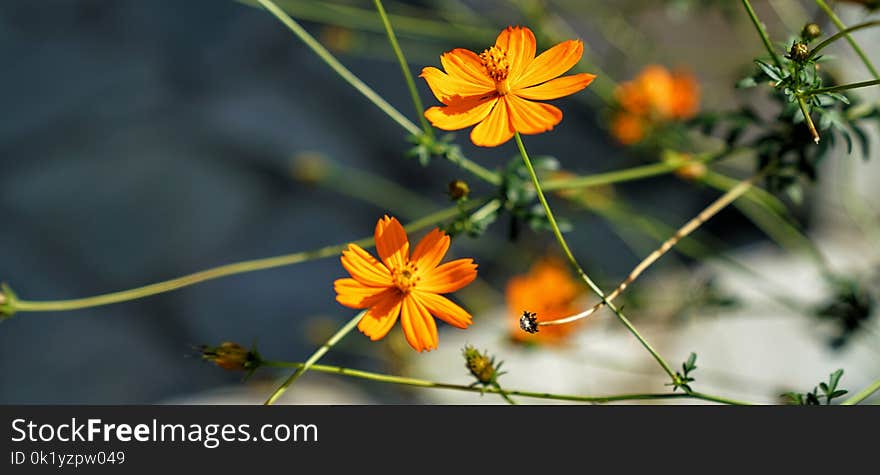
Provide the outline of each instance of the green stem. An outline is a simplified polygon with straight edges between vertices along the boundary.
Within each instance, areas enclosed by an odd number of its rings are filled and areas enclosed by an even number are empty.
[[[573,178],[558,179],[546,181],[543,185],[544,191],[553,191],[595,187],[605,185],[636,180],[670,173],[681,167],[683,163],[665,162],[660,162],[653,164],[639,166],[627,169],[589,175]]]
[[[132,300],[167,292],[203,282],[223,277],[296,264],[308,261],[337,255],[348,247],[349,243],[323,247],[315,250],[229,264],[205,270],[173,279],[127,290],[78,299],[47,301],[35,301],[21,300],[16,297],[11,297],[7,308],[13,312],[41,312],[73,310],[100,306]],[[417,231],[455,217],[461,212],[461,206],[453,206],[431,214],[410,223],[405,227],[408,232]],[[350,242],[363,247],[369,247],[375,244],[372,236]],[[484,204],[485,200],[474,200],[463,205],[469,210]]]
[[[855,83],[834,86],[816,89],[807,92],[807,96],[810,96],[825,93],[841,91],[873,86],[880,85],[880,79],[871,80]]]
[[[312,371],[339,375],[384,383],[414,387],[453,390],[476,393],[506,394],[510,396],[519,396],[540,399],[595,403],[603,403],[619,401],[677,399],[697,399],[733,405],[752,405],[752,403],[696,392],[686,393],[623,394],[604,396],[590,396],[555,394],[551,393],[509,389],[501,390],[493,386],[481,387],[436,382],[420,379],[370,372],[336,366],[315,364],[310,366]],[[282,368],[300,368],[305,364],[296,362],[270,361],[263,361],[262,366]]]
[[[871,73],[875,79],[880,79],[880,73],[870,60],[866,54],[847,31],[844,36],[865,66]],[[845,32],[847,29],[846,25],[845,25],[824,0],[816,0],[816,4],[824,11],[841,32]]]
[[[501,176],[497,173],[489,170],[475,162],[470,160],[462,154],[460,152],[457,148],[455,148],[445,154],[446,159],[476,176],[486,182],[492,185],[497,186],[501,185],[502,181]]]
[[[512,399],[506,391],[502,389],[500,385],[497,382],[493,385],[495,389],[497,389],[498,393],[508,404],[513,405],[517,405],[518,403]]]
[[[813,48],[805,60],[806,61],[814,57],[820,51],[829,45],[843,37],[850,39],[852,38],[848,35],[851,33],[858,30],[875,26],[880,26],[880,21],[870,21],[846,28],[842,23],[837,25],[843,28],[837,33],[824,40]]]
[[[424,108],[407,62],[399,44],[386,12],[382,4],[381,0],[374,0],[376,8],[381,18],[391,46],[398,61],[403,75],[408,87],[417,115],[421,122],[425,134],[431,138],[434,134],[433,129],[430,124],[424,116]]]
[[[285,11],[298,19],[369,32],[382,33],[385,29],[373,10],[345,4],[310,1],[276,0],[275,2]],[[394,24],[399,34],[410,38],[431,39],[445,41],[465,41],[475,45],[493,41],[498,32],[494,29],[457,22],[443,22],[428,18],[422,18],[404,15],[389,14],[389,18]],[[236,0],[241,3],[253,6],[259,6],[259,0]]]
[[[844,405],[854,405],[858,404],[866,399],[879,390],[880,390],[880,380],[877,380],[866,388],[858,393],[852,396],[840,404]]]
[[[811,117],[810,113],[806,104],[803,97],[799,96],[798,95],[797,100],[800,108],[809,130],[812,136],[815,143],[818,144],[820,141],[820,137]]]
[[[550,207],[542,190],[541,185],[519,133],[515,132],[516,142],[524,163],[529,173],[539,199],[547,216],[548,221],[559,244],[570,263],[580,277],[600,298],[605,305],[615,313],[621,322],[639,341],[642,345],[654,358],[675,383],[679,382],[677,377],[668,364],[636,329],[620,310],[607,300],[604,293],[583,270],[574,256],[561,232]]]
[[[313,353],[311,357],[301,366],[296,369],[270,396],[264,404],[271,405],[275,403],[297,379],[310,369],[316,362],[351,331],[355,328],[366,313],[366,310],[358,313],[347,323],[328,339],[326,343]]]
[[[343,65],[319,42],[312,36],[298,23],[281,9],[271,0],[257,0],[260,4],[286,26],[343,79],[351,85],[410,133],[416,135],[421,133],[419,127],[404,116]]]
[[[782,63],[780,58],[774,49],[764,26],[757,16],[749,1],[750,0],[742,0],[742,2],[766,49],[770,55],[774,63],[778,68],[782,69]]]

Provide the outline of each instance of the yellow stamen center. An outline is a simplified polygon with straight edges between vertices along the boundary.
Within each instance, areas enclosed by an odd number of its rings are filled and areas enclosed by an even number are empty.
[[[492,46],[484,51],[479,55],[489,77],[495,82],[496,90],[499,94],[504,95],[510,92],[510,86],[508,80],[508,76],[510,68],[510,63],[507,57],[506,51],[501,49],[496,46]]]
[[[415,287],[420,278],[417,274],[418,269],[414,263],[410,262],[402,269],[396,269],[392,270],[392,276],[394,285],[402,292],[408,292]]]

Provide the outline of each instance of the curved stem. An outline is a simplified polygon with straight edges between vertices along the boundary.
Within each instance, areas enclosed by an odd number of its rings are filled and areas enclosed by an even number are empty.
[[[866,399],[879,390],[880,390],[880,380],[877,380],[866,388],[858,393],[849,398],[841,403],[841,405],[854,405],[858,404]]]
[[[127,290],[78,299],[46,301],[33,301],[11,298],[7,305],[12,312],[41,312],[73,310],[107,305],[141,298],[175,290],[207,281],[223,277],[296,264],[308,261],[337,255],[348,247],[349,242],[336,245],[323,247],[315,250],[229,264],[205,270],[173,279]],[[453,206],[428,215],[407,225],[405,229],[410,232],[417,231],[454,217],[460,213],[460,206]],[[372,236],[350,242],[367,248],[375,243]],[[468,211],[483,204],[486,200],[475,200],[464,205]]]
[[[774,49],[768,35],[762,22],[760,21],[750,3],[749,0],[741,0],[744,6],[763,43],[770,56],[774,63],[778,68],[782,69],[782,63],[779,56]]]
[[[560,230],[552,211],[542,190],[541,185],[519,133],[515,132],[516,142],[524,163],[529,173],[539,199],[547,216],[548,221],[559,244],[570,263],[580,277],[600,298],[605,305],[615,313],[621,322],[639,341],[642,345],[653,357],[674,382],[678,383],[678,378],[668,364],[638,331],[619,309],[607,300],[603,292],[584,271],[576,260]]]
[[[316,362],[334,346],[346,336],[350,331],[354,329],[366,313],[366,310],[358,313],[347,323],[328,339],[326,343],[313,353],[311,357],[301,366],[296,369],[270,396],[264,404],[267,405],[273,405],[286,391],[290,385],[311,368],[314,363]]]
[[[875,79],[880,79],[880,73],[865,53],[847,31],[844,35],[851,46],[862,61],[865,66],[871,73]],[[821,8],[836,26],[843,31],[847,30],[846,26],[839,18],[825,1],[826,0],[816,0],[817,5]]]
[[[319,42],[312,36],[298,23],[281,9],[271,0],[257,0],[260,4],[280,21],[300,39],[343,79],[350,84],[411,134],[419,135],[421,131],[418,126],[404,116],[343,65]]]
[[[477,393],[507,394],[509,396],[519,396],[540,399],[595,403],[605,403],[619,401],[677,399],[697,399],[733,405],[752,405],[752,403],[697,392],[685,393],[642,393],[601,396],[593,396],[571,395],[508,389],[500,390],[494,386],[482,387],[436,382],[420,379],[371,372],[336,366],[313,364],[310,370],[330,374],[337,374],[349,377],[391,384],[414,387],[453,390]],[[305,364],[296,362],[270,361],[263,361],[262,365],[269,367],[286,368],[300,368]]]
[[[424,133],[430,137],[434,135],[433,129],[424,116],[424,108],[407,62],[400,47],[397,39],[387,14],[382,4],[381,0],[374,0],[374,3],[381,18],[391,46],[398,61],[403,75],[406,82],[418,117],[419,117]]]
[[[851,40],[849,34],[858,30],[880,25],[880,21],[871,21],[852,26],[848,28],[844,27],[835,34],[824,40],[813,48],[810,52],[805,61],[811,59],[820,51],[829,45],[843,37],[845,37],[849,40]],[[837,26],[841,27],[844,25],[840,24]]]
[[[539,322],[539,326],[567,324],[588,317],[603,306],[617,297],[640,276],[642,272],[654,263],[680,241],[752,188],[753,184],[763,176],[763,172],[742,181],[716,200],[678,230],[655,250],[641,261],[619,285],[601,302],[581,313],[558,319]]]
[[[848,84],[833,86],[807,91],[807,96],[810,96],[825,93],[841,91],[873,86],[880,85],[880,79],[875,79],[861,82]]]

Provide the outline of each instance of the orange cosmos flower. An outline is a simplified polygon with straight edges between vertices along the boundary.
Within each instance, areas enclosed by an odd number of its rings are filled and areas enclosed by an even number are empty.
[[[429,107],[424,115],[434,126],[444,130],[458,130],[477,124],[469,135],[474,145],[490,147],[504,144],[517,132],[524,134],[537,134],[550,130],[562,120],[562,113],[557,107],[536,101],[557,99],[580,91],[592,82],[596,75],[584,73],[560,77],[579,61],[583,52],[583,43],[579,40],[571,40],[560,43],[535,57],[536,41],[533,32],[526,27],[507,27],[500,33],[494,45],[479,54],[460,48],[445,53],[439,58],[445,72],[433,67],[424,68],[420,76],[425,79],[435,96],[444,106]]]
[[[577,328],[578,324],[541,326],[538,333],[530,334],[520,331],[519,318],[524,311],[536,312],[538,321],[551,320],[568,316],[580,311],[577,300],[582,294],[580,285],[575,281],[565,263],[557,259],[544,259],[534,264],[528,273],[511,278],[506,289],[506,296],[510,321],[510,333],[513,338],[519,341],[539,343],[560,344]]]
[[[356,244],[350,244],[341,257],[341,263],[353,278],[341,278],[334,282],[337,302],[350,308],[369,309],[359,323],[358,329],[374,341],[383,338],[391,329],[399,317],[407,342],[417,351],[437,349],[438,337],[434,316],[457,328],[465,328],[472,323],[471,314],[441,295],[461,289],[475,279],[477,265],[470,259],[460,259],[439,265],[450,245],[450,237],[436,228],[427,234],[416,246],[411,255],[408,237],[402,225],[393,217],[385,216],[376,223],[375,242],[380,261]]]
[[[633,80],[622,83],[615,89],[615,95],[619,108],[612,119],[611,132],[623,144],[633,144],[641,141],[654,124],[692,118],[698,112],[700,95],[699,86],[694,76],[686,72],[671,72],[662,66],[651,65],[646,67]]]

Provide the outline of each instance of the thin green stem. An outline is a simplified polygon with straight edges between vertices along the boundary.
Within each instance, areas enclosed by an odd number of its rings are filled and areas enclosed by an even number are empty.
[[[398,61],[412,99],[416,113],[420,120],[424,133],[432,138],[434,134],[433,128],[424,116],[424,107],[417,89],[408,64],[402,51],[381,0],[374,0],[376,8],[381,18],[391,46]]]
[[[365,314],[366,310],[358,313],[347,323],[328,339],[324,345],[314,352],[304,364],[296,369],[270,396],[264,404],[271,405],[277,401],[297,379],[307,372],[312,366],[315,363],[334,346],[356,327]]]
[[[822,41],[811,50],[805,61],[811,59],[823,49],[843,37],[850,38],[849,34],[858,30],[868,28],[875,26],[880,26],[880,21],[871,21],[852,26],[847,28],[845,27],[837,33]],[[838,24],[839,27],[844,25]]]
[[[880,85],[880,79],[871,80],[855,83],[833,86],[807,91],[807,96],[817,95],[820,94],[840,91]]]
[[[741,0],[766,49],[774,63],[778,68],[782,69],[782,63],[780,57],[774,49],[764,26],[757,16],[749,0]]]
[[[44,312],[73,310],[100,306],[138,299],[175,290],[217,278],[297,264],[311,260],[335,256],[348,247],[349,243],[323,247],[315,250],[229,264],[205,270],[173,279],[127,290],[78,299],[46,301],[33,301],[11,298],[6,307],[13,312]],[[408,232],[414,232],[458,216],[462,210],[461,206],[453,206],[431,214],[410,223],[405,227]],[[372,236],[350,242],[363,247],[370,247],[375,244]],[[474,200],[463,205],[467,211],[485,203],[485,200]]]
[[[517,405],[518,403],[511,398],[507,392],[507,391],[503,390],[500,385],[497,382],[493,385],[495,389],[497,389],[498,393],[508,404],[513,405]]]
[[[454,148],[445,155],[448,160],[476,176],[486,182],[492,185],[497,186],[501,185],[502,181],[501,176],[497,173],[489,170],[475,162],[470,160],[462,154],[460,152],[457,148]]]
[[[815,143],[818,144],[820,141],[820,136],[816,128],[812,119],[808,108],[803,97],[799,96],[798,95],[797,99],[799,106],[807,125]]]
[[[858,404],[866,399],[876,392],[880,390],[880,380],[878,380],[873,383],[863,390],[847,399],[840,404],[843,405],[854,405]]]
[[[373,10],[335,2],[333,3],[312,1],[282,0],[275,0],[275,3],[290,15],[302,20],[337,26],[367,32],[382,33],[385,29]],[[466,41],[472,44],[482,44],[493,40],[498,32],[491,28],[462,23],[461,21],[451,22],[438,21],[433,19],[393,14],[389,14],[389,19],[395,26],[398,33],[409,38],[430,39],[445,41]],[[236,0],[241,3],[257,7],[259,0]]]
[[[312,36],[297,22],[281,9],[271,0],[257,0],[260,4],[280,21],[301,40],[343,79],[351,85],[411,134],[417,135],[422,132],[417,125],[404,116],[395,108],[385,100],[336,59],[325,47]]]
[[[752,403],[696,392],[684,393],[623,394],[604,396],[587,396],[558,394],[520,390],[501,389],[491,386],[485,387],[435,382],[427,380],[371,372],[336,366],[314,364],[309,368],[313,371],[331,374],[337,374],[349,377],[391,384],[414,387],[453,390],[476,393],[506,394],[510,396],[518,396],[539,399],[594,403],[604,403],[620,401],[676,399],[697,399],[733,405],[752,405]],[[282,368],[300,368],[305,364],[296,362],[270,361],[263,361],[262,366]]]
[[[615,313],[621,322],[639,341],[642,345],[653,357],[674,382],[678,383],[678,378],[668,364],[638,331],[619,309],[607,300],[604,293],[583,270],[574,256],[561,232],[550,207],[542,190],[541,185],[519,133],[515,132],[516,142],[524,163],[529,173],[539,199],[543,207],[554,234],[567,259],[580,277],[600,298],[605,305]]]
[[[645,165],[634,167],[627,169],[588,175],[574,178],[556,179],[546,181],[543,185],[544,191],[554,191],[593,187],[636,180],[670,173],[681,167],[683,163],[663,162]]]
[[[866,54],[847,31],[844,35],[844,36],[865,66],[871,73],[875,79],[880,79],[880,73],[870,60]],[[842,32],[846,31],[847,27],[834,12],[828,4],[823,0],[816,0],[816,4],[820,7],[837,27]]]

